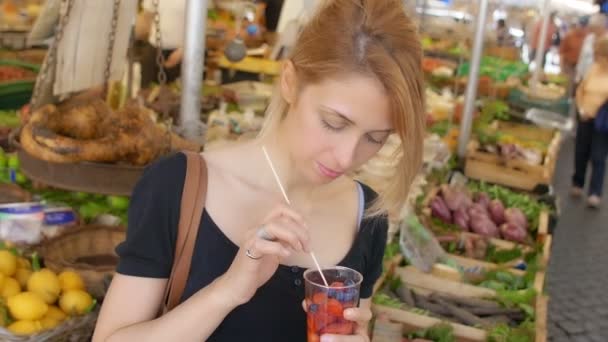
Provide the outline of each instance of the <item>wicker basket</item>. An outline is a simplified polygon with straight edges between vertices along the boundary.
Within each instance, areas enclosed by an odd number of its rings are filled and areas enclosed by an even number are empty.
[[[56,272],[69,268],[73,269],[81,275],[85,282],[88,290],[96,299],[102,299],[105,294],[110,281],[114,273],[118,258],[115,252],[116,246],[125,239],[125,227],[116,227],[92,225],[73,228],[64,234],[43,243],[38,249],[44,261],[45,266]]]
[[[5,328],[0,327],[0,341],[15,342],[38,342],[42,341],[49,342],[73,342],[90,341],[95,327],[99,311],[99,305],[98,308],[90,313],[83,316],[76,316],[65,321],[55,328],[35,335],[25,336],[18,336],[13,334]]]

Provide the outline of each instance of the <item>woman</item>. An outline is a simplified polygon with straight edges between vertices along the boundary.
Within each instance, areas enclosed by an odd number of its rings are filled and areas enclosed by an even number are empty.
[[[135,189],[129,215],[130,221],[126,240],[117,250],[121,258],[116,275],[104,301],[93,341],[306,341],[306,316],[301,304],[304,298],[303,270],[314,266],[307,251],[314,251],[322,266],[340,265],[354,268],[363,274],[360,306],[344,311],[345,318],[357,323],[357,334],[353,336],[322,336],[322,341],[369,341],[367,327],[371,318],[370,301],[373,286],[380,275],[387,232],[386,211],[402,207],[409,187],[421,164],[424,126],[421,48],[415,27],[403,12],[400,0],[333,0],[326,3],[303,29],[290,57],[284,64],[277,91],[268,110],[268,120],[262,135],[254,141],[204,153],[209,179],[205,211],[202,218],[187,285],[181,304],[160,318],[156,317],[171,268],[185,167],[185,157],[179,153],[149,168]],[[398,155],[398,171],[387,191],[377,195],[370,189],[347,176],[377,154],[391,133],[396,133],[404,143]],[[266,147],[292,204],[285,206],[261,147]],[[262,240],[260,231],[271,235],[276,241]]]
[[[575,170],[573,181],[572,195],[578,197],[582,196],[586,175],[587,165],[591,160],[591,177],[587,204],[591,207],[596,208],[600,207],[604,180],[606,157],[608,153],[608,134],[596,131],[594,127],[594,119],[600,107],[608,101],[608,44],[608,38],[604,36],[596,42],[594,49],[594,61],[585,77],[578,87],[576,94],[576,103],[578,110],[578,124],[576,136],[575,165]]]

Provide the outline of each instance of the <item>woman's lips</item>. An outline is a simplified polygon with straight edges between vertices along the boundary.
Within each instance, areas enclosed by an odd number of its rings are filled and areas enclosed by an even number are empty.
[[[334,179],[342,175],[344,173],[335,171],[326,167],[320,163],[317,162],[317,166],[318,166],[320,173],[329,178]]]

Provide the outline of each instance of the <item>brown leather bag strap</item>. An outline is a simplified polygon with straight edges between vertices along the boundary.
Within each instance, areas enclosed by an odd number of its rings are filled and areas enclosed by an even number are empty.
[[[189,274],[193,252],[205,203],[207,188],[207,168],[204,159],[199,153],[189,152],[183,152],[187,158],[187,166],[185,179],[181,202],[180,215],[174,258],[171,273],[167,283],[163,304],[163,314],[178,305],[184,291]]]

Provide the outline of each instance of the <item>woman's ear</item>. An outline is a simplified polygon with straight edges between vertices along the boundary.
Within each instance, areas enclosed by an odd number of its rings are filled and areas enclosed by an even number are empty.
[[[295,102],[297,93],[297,76],[294,64],[291,60],[286,60],[282,66],[281,79],[280,84],[281,94],[284,100],[290,105],[291,105]]]

